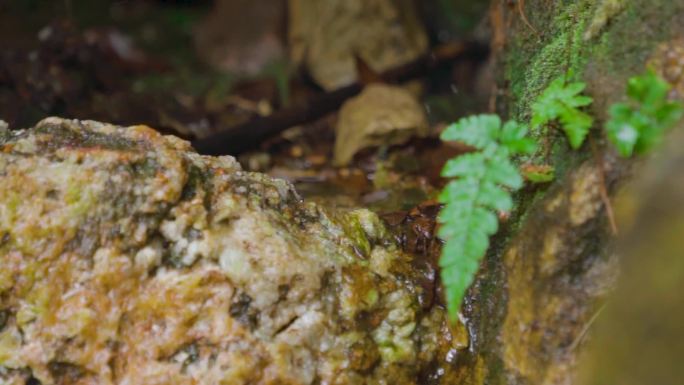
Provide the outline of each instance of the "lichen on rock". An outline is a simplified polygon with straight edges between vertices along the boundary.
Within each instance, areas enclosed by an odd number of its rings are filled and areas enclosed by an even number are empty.
[[[418,298],[426,294],[410,258],[391,241],[378,217],[368,211],[332,212],[302,201],[290,184],[261,174],[244,172],[232,157],[200,157],[183,141],[143,126],[121,127],[96,122],[48,118],[29,130],[15,131],[0,138],[0,344],[0,383],[37,379],[43,384],[317,384],[409,384],[443,366],[451,339],[442,308],[422,305]]]

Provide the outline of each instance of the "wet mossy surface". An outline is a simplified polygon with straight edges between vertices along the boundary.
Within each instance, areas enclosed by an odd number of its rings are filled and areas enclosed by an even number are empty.
[[[568,80],[587,82],[587,93],[594,98],[594,103],[588,111],[598,119],[591,133],[593,140],[601,142],[602,135],[601,128],[608,106],[622,98],[627,78],[642,72],[655,46],[684,32],[684,22],[674,16],[684,14],[684,4],[665,0],[648,1],[642,0],[626,2],[623,9],[607,18],[605,25],[590,37],[586,33],[595,20],[604,18],[602,4],[614,0],[549,1],[545,0],[526,1],[524,10],[531,25],[525,25],[518,10],[510,10],[507,17],[512,18],[515,32],[508,34],[509,38],[501,63],[504,75],[503,83],[506,90],[505,109],[511,117],[524,122],[530,119],[530,106],[553,79],[565,75]],[[550,164],[555,167],[559,178],[580,161],[586,159],[589,152],[586,145],[582,151],[572,152],[557,127],[549,127],[536,133],[542,145],[540,152],[533,157],[532,161]]]
[[[582,350],[582,330],[612,285],[615,269],[610,245],[612,237],[600,188],[605,187],[609,194],[615,192],[632,171],[632,161],[620,160],[604,141],[603,128],[608,106],[624,99],[626,79],[644,71],[657,46],[674,38],[684,31],[684,3],[663,0],[621,2],[610,0],[551,1],[547,0],[526,0],[521,8],[502,5],[503,25],[494,28],[502,28],[506,36],[505,47],[497,55],[500,70],[499,87],[503,91],[497,107],[503,115],[522,122],[529,122],[531,104],[553,79],[566,74],[569,80],[587,82],[587,95],[594,98],[594,103],[587,111],[597,119],[586,144],[577,151],[572,151],[566,139],[558,127],[551,126],[534,133],[541,144],[539,152],[523,162],[553,166],[556,171],[556,181],[546,185],[530,186],[517,195],[516,210],[493,241],[488,257],[464,307],[473,343],[469,358],[463,357],[468,374],[460,378],[470,384],[549,384],[566,383],[573,378],[577,353]],[[476,372],[485,373],[476,379],[471,375]]]

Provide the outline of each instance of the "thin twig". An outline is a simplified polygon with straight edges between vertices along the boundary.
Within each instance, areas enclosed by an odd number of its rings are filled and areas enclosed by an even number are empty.
[[[496,113],[496,110],[498,95],[499,90],[497,85],[495,81],[491,87],[488,105],[488,111],[491,113]]]
[[[604,303],[594,314],[590,319],[584,326],[578,335],[569,347],[569,351],[574,351],[579,345],[585,337],[589,330],[600,314],[604,309],[606,305]]]
[[[518,0],[517,3],[517,7],[522,20],[536,35],[540,35],[539,31],[531,24],[526,15],[524,11],[525,1],[526,0]]]
[[[590,138],[590,142],[591,150],[594,156],[598,169],[600,178],[600,182],[599,191],[601,198],[606,209],[606,214],[609,220],[609,222],[613,236],[618,236],[618,229],[614,215],[612,207],[608,194],[606,186],[605,173],[602,159],[600,159],[599,155],[594,142],[593,138]]]

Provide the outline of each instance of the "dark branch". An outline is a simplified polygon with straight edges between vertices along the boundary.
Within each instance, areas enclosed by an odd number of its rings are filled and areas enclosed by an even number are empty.
[[[269,116],[256,118],[245,123],[222,130],[207,137],[193,141],[193,146],[199,153],[209,155],[236,155],[257,146],[265,140],[291,127],[316,120],[339,108],[343,102],[359,93],[363,87],[362,83],[358,82],[334,91],[321,94],[313,99],[301,104],[281,110]],[[381,75],[382,80],[389,83],[401,83],[425,75],[430,70],[446,63],[466,58],[477,60],[482,60],[487,56],[488,48],[475,42],[455,42],[438,47],[429,53],[412,62],[388,71]]]

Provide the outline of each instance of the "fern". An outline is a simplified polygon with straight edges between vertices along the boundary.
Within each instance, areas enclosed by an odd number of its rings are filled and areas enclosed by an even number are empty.
[[[580,82],[566,83],[563,77],[556,79],[545,89],[532,106],[532,119],[531,124],[535,129],[545,125],[553,121],[558,120],[569,141],[572,148],[577,149],[582,145],[593,123],[593,118],[588,114],[580,110],[580,107],[584,107],[590,105],[594,100],[590,97],[581,95],[587,84]]]
[[[670,87],[668,83],[652,71],[648,71],[646,74],[631,78],[628,82],[627,89],[628,103],[618,103],[611,106],[609,110],[610,118],[606,125],[608,138],[616,147],[621,156],[629,158],[635,151],[639,154],[643,154],[660,142],[664,133],[681,119],[684,110],[680,102],[668,101],[667,97]]]
[[[509,190],[519,189],[523,183],[523,179],[511,159],[513,155],[533,152],[536,146],[532,140],[526,137],[527,126],[511,121],[503,125],[499,117],[495,115],[480,115],[462,119],[445,130],[440,137],[445,141],[459,141],[475,148],[474,152],[448,160],[442,172],[443,177],[458,178],[450,181],[438,198],[445,206],[440,213],[439,220],[442,224],[438,235],[446,241],[440,260],[442,282],[445,288],[449,317],[454,320],[460,307],[463,296],[473,280],[481,260],[489,245],[489,236],[493,235],[498,229],[497,211],[506,212],[511,210],[513,203]]]

